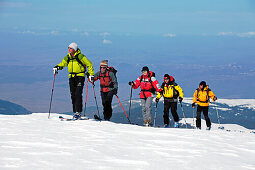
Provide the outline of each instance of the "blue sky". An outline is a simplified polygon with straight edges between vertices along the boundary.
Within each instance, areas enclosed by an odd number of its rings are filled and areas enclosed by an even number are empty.
[[[52,1],[46,0],[42,1],[36,0],[1,0],[0,5],[0,11],[1,29],[13,29],[23,31],[48,30],[56,33],[63,31],[103,32],[117,33],[152,34],[167,35],[171,36],[178,35],[216,35],[218,34],[249,35],[249,32],[254,32],[255,24],[255,0],[197,0],[193,1],[187,0],[161,0],[157,1],[147,0],[130,0],[126,1],[120,0],[79,0],[75,1],[63,0],[58,0]]]
[[[67,53],[67,46],[72,42],[77,42],[82,51],[93,63],[96,71],[101,60],[108,59],[113,66],[118,69],[118,78],[120,85],[119,95],[123,100],[129,98],[128,93],[124,90],[129,89],[127,82],[136,79],[141,73],[142,66],[146,65],[155,71],[160,84],[165,73],[172,74],[184,90],[186,96],[192,96],[194,91],[201,80],[206,80],[219,98],[254,98],[255,91],[251,91],[255,86],[255,47],[255,0],[159,0],[155,1],[147,0],[81,0],[75,1],[63,0],[45,1],[37,0],[0,0],[0,46],[2,50],[0,56],[0,98],[22,105],[32,111],[47,112],[52,83],[52,67],[59,63]],[[63,69],[57,78],[56,87],[56,104],[53,110],[60,111],[70,109],[70,99],[68,86],[67,69]],[[139,93],[138,89],[133,93]]]

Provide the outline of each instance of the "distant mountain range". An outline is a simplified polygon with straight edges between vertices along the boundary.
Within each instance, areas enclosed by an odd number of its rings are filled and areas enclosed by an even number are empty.
[[[215,109],[215,104],[211,104],[209,108],[209,117],[213,123],[218,123],[217,111],[218,111],[220,124],[237,124],[249,129],[255,129],[255,110],[252,108],[241,106],[232,106],[223,103],[217,102]],[[122,103],[126,113],[129,117],[131,122],[135,124],[142,125],[143,123],[143,119],[141,111],[140,100],[136,99],[132,101],[131,110],[129,115],[129,101],[123,101]],[[128,123],[127,119],[119,103],[115,103],[113,106],[113,115],[111,121],[118,123]],[[194,121],[196,116],[196,110],[191,107],[190,101],[184,100],[183,105],[184,114],[186,118],[193,118],[193,111],[194,113]],[[156,126],[163,126],[163,110],[164,106],[163,101],[160,101],[157,108],[156,122]],[[93,118],[94,114],[98,114],[95,106],[86,108],[86,116]],[[178,107],[177,111],[180,118],[181,119],[184,117],[181,108],[181,106],[178,102]],[[155,108],[155,102],[153,102],[152,107],[152,118],[154,118]],[[170,110],[170,121],[173,126],[174,122]],[[100,115],[103,119],[102,111],[102,107],[99,107]],[[242,99],[248,102],[249,99]],[[64,114],[73,114],[69,112]],[[233,99],[237,101],[239,99]],[[204,118],[202,114],[202,119]],[[226,100],[228,99],[223,99]]]
[[[11,115],[18,115],[31,114],[32,112],[27,110],[27,109],[19,105],[8,101],[2,100],[0,98],[0,114]]]

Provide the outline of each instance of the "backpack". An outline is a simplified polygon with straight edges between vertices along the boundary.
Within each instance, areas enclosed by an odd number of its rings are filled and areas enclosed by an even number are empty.
[[[179,96],[179,91],[175,89],[175,86],[179,85],[178,84],[174,82],[173,86],[171,86],[173,89],[173,98],[178,98]],[[163,89],[161,92],[163,95],[164,93],[164,88],[166,83],[164,81],[161,86],[162,90]],[[174,80],[174,79],[173,78],[173,80]]]
[[[197,90],[197,101],[198,101],[202,103],[208,103],[209,101],[209,91],[210,91],[212,90],[208,88],[206,89],[207,97],[206,96],[207,100],[205,101],[201,101],[198,99],[198,95],[200,90],[200,88],[195,89]]]
[[[156,94],[157,91],[156,90],[153,85],[152,85],[152,89],[148,90],[149,91],[154,94]],[[155,73],[153,72],[152,71],[152,75],[149,76],[149,82],[152,84],[152,82],[151,77],[155,77]],[[141,83],[143,79],[143,75],[141,75],[140,83]],[[142,90],[145,91],[147,90]],[[149,72],[149,74],[150,74],[150,73]],[[144,96],[145,96],[145,95],[144,94]]]
[[[113,67],[111,67],[113,66],[109,67],[108,66],[107,71],[112,72],[113,72],[116,78],[118,77],[116,76],[117,70]]]

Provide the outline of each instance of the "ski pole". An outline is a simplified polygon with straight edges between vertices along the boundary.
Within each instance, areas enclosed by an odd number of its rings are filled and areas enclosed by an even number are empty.
[[[157,110],[157,103],[158,105],[157,101],[156,104],[154,116],[154,128],[156,124],[156,120]]]
[[[187,129],[187,125],[185,116],[182,104],[182,102],[180,102],[183,115],[186,127]]]
[[[129,123],[131,124],[131,122],[124,109],[121,102],[120,101],[118,96],[116,94],[117,100],[118,98],[119,103],[121,106],[127,118]]]
[[[52,91],[51,95],[50,104],[49,111],[48,120],[50,117],[51,107],[53,95],[54,88],[55,78],[56,74],[54,74],[53,83]]]
[[[87,83],[86,92],[85,102],[84,109],[84,118],[86,115],[86,109],[87,99],[88,89],[88,85],[89,79],[87,79]]]
[[[194,116],[195,114],[195,108],[193,108],[193,126],[195,130]]]
[[[130,100],[129,111],[129,115],[128,115],[130,118],[131,109],[131,105],[132,93],[132,89],[133,89],[131,85],[131,87]]]
[[[218,110],[216,106],[216,102],[214,102],[215,104],[215,108],[217,115],[218,122],[219,126],[218,128],[220,128],[220,123]]]
[[[99,119],[102,120],[100,117],[99,112],[97,101],[94,87],[95,86],[93,82],[92,84],[94,95],[95,100],[97,108],[98,116]],[[95,118],[95,115],[94,116]]]

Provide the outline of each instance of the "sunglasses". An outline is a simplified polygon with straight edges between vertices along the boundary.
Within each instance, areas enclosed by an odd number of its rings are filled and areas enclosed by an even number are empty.
[[[101,69],[106,69],[108,67],[101,67]]]
[[[68,47],[68,49],[74,49],[69,47]]]

